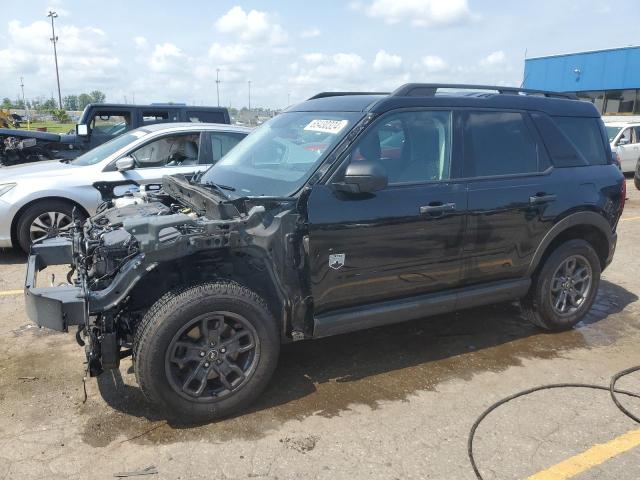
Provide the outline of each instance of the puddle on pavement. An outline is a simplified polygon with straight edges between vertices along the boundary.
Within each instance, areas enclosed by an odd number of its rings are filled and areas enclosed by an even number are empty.
[[[586,319],[578,328],[559,334],[542,333],[522,319],[518,305],[502,304],[328,338],[283,346],[279,366],[269,387],[248,412],[231,419],[200,426],[169,424],[146,401],[137,386],[128,360],[124,361],[119,371],[107,373],[89,381],[89,401],[84,405],[81,401],[82,352],[74,343],[71,335],[41,337],[30,328],[14,332],[16,341],[47,341],[46,352],[41,345],[35,357],[23,351],[2,361],[0,385],[4,389],[17,389],[15,393],[9,392],[3,403],[16,406],[16,415],[28,414],[18,408],[19,398],[57,395],[63,401],[56,405],[62,415],[80,416],[82,441],[99,448],[117,442],[164,444],[196,439],[215,443],[234,438],[252,439],[260,437],[291,419],[302,419],[311,415],[336,416],[354,404],[363,404],[375,409],[381,401],[401,400],[418,391],[435,389],[439,383],[454,379],[470,380],[476,374],[488,371],[499,372],[520,364],[527,358],[547,359],[563,356],[572,350],[611,345],[640,327],[634,315],[623,308],[638,299],[635,295],[611,283],[603,282],[596,303]],[[39,380],[31,382],[17,380],[24,376],[37,376]],[[38,409],[39,402],[27,410]]]
[[[167,424],[145,401],[126,362],[119,374],[102,376],[99,380],[100,395],[92,395],[90,401],[78,411],[87,417],[82,439],[92,446],[104,446],[116,441],[151,444],[163,444],[195,439],[218,442],[233,438],[255,439],[291,419],[302,419],[310,415],[336,416],[353,404],[363,404],[375,409],[382,400],[402,400],[416,391],[433,389],[441,382],[453,379],[470,380],[475,374],[488,371],[499,372],[521,364],[524,358],[557,358],[572,350],[610,345],[640,327],[631,312],[622,310],[638,297],[618,286],[603,281],[598,298],[591,312],[578,328],[559,334],[542,333],[523,319],[516,304],[502,304],[319,340],[287,345],[282,348],[279,366],[269,387],[248,412],[233,418],[202,426]]]

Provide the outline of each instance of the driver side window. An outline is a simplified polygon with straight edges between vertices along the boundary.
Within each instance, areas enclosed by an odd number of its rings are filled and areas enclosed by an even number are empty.
[[[128,130],[131,126],[130,114],[126,113],[121,113],[97,112],[90,123],[91,131],[95,134],[112,136],[116,136]]]
[[[374,125],[357,143],[350,155],[348,163],[366,161],[377,163],[383,166],[387,173],[389,185],[427,182],[448,179],[450,175],[451,151],[451,111],[413,111],[391,114]]]
[[[147,168],[170,167],[198,165],[199,156],[200,133],[194,134],[183,134],[166,136],[148,143],[131,153],[130,156],[134,159],[136,168]]]

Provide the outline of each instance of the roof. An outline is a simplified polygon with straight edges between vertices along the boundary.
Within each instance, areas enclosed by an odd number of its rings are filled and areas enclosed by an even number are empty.
[[[636,49],[640,48],[640,45],[629,45],[629,46],[600,49],[583,51],[562,53],[558,54],[554,54],[543,56],[529,57],[525,59],[525,61],[536,60],[550,58],[588,54],[619,51],[632,49]]]
[[[225,124],[208,123],[186,122],[170,122],[166,123],[158,123],[139,127],[137,130],[151,133],[166,130],[197,130],[195,131],[207,130],[243,133],[249,133],[253,130],[247,127]]]
[[[172,104],[168,103],[164,104],[160,103],[152,104],[133,104],[111,103],[89,103],[86,107],[92,107],[96,106],[110,108],[121,108],[125,109],[138,108],[145,108],[149,109],[160,108],[168,108],[183,109],[187,108],[191,110],[204,110],[202,109],[211,110],[227,110],[227,107],[200,106],[181,104]]]
[[[433,107],[452,108],[461,107],[533,110],[540,111],[553,115],[600,117],[599,113],[591,103],[580,101],[569,96],[564,97],[556,92],[527,91],[514,87],[443,84],[406,84],[390,94],[360,94],[344,92],[336,92],[336,96],[330,96],[327,92],[290,108],[286,111],[315,112],[367,112],[381,114],[394,109],[417,107]],[[453,91],[439,92],[439,88]],[[455,91],[456,87],[461,91]],[[477,90],[483,90],[480,94]]]

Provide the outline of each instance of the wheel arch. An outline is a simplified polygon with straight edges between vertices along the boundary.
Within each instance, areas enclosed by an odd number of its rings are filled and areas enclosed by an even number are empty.
[[[49,201],[60,201],[65,202],[77,208],[82,212],[84,216],[89,217],[90,215],[88,211],[79,203],[67,197],[58,196],[52,195],[54,196],[47,196],[38,198],[31,200],[20,207],[13,217],[11,223],[10,234],[11,232],[11,240],[14,245],[18,245],[17,230],[17,226],[21,217],[26,210],[37,203]]]
[[[160,262],[157,267],[149,272],[140,279],[128,294],[130,299],[143,298],[143,304],[133,306],[134,309],[146,310],[170,290],[184,285],[216,280],[229,280],[245,286],[262,297],[278,322],[281,332],[285,335],[286,323],[286,299],[267,253],[258,248],[229,250],[225,249],[207,251],[186,257],[182,257],[166,262]]]
[[[560,244],[572,239],[583,239],[592,245],[599,257],[602,271],[606,266],[614,236],[611,226],[602,215],[591,211],[584,211],[571,214],[555,224],[545,236],[536,251],[529,268],[528,275],[532,275],[543,265],[545,260],[554,250]]]

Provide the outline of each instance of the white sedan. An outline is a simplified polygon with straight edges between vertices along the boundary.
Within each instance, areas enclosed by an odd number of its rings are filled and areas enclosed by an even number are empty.
[[[249,128],[218,124],[171,123],[146,126],[126,133],[70,161],[57,160],[0,168],[0,247],[18,246],[27,252],[32,242],[55,235],[71,225],[73,212],[78,217],[85,218],[94,214],[98,205],[111,194],[120,195],[128,190],[136,189],[145,184],[159,183],[163,176],[177,174],[191,175],[206,169],[221,158],[250,132]]]

